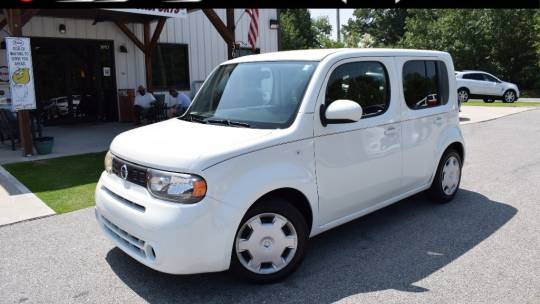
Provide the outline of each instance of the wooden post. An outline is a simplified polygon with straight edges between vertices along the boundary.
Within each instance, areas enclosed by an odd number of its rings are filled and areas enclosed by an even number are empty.
[[[31,156],[33,152],[32,144],[32,140],[30,118],[28,110],[21,110],[17,113],[20,136],[21,144],[25,156]],[[22,28],[21,9],[6,9],[5,12],[6,12],[5,17],[11,33],[12,37],[22,37]]]
[[[228,47],[228,59],[232,59],[233,57],[233,48],[235,43],[235,14],[234,9],[228,8],[226,10],[226,22],[227,28],[231,34],[233,40],[231,44],[231,42],[227,43]]]
[[[152,90],[152,71],[151,54],[152,50],[150,48],[150,25],[149,21],[145,21],[143,25],[143,31],[145,50],[144,55],[145,61],[146,85],[148,90]]]

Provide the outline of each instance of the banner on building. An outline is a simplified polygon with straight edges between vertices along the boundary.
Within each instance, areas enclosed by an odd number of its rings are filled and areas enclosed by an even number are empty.
[[[14,37],[6,37],[6,52],[7,56],[12,107],[14,111],[23,110],[36,109],[36,105],[32,61],[30,42],[30,38]]]
[[[129,13],[149,15],[176,18],[180,17],[184,19],[187,15],[187,9],[175,8],[149,8],[133,9],[127,8],[125,9],[106,9],[109,10]]]

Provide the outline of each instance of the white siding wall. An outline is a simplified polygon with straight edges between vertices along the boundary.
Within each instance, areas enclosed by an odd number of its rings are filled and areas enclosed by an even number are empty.
[[[115,57],[117,86],[118,89],[133,88],[140,84],[145,84],[144,61],[143,54],[130,39],[111,22],[100,22],[93,26],[91,20],[81,20],[65,18],[34,17],[23,27],[23,34],[27,36],[113,40]],[[198,10],[188,14],[187,18],[168,19],[159,40],[164,43],[186,43],[189,47],[188,51],[189,59],[190,81],[203,80],[215,66],[227,59],[227,48],[226,44],[202,11]],[[261,9],[259,23],[260,35],[256,45],[264,52],[278,51],[277,30],[269,30],[269,19],[276,19],[276,9]],[[236,40],[247,43],[247,38],[249,26],[249,17],[246,13],[242,15],[243,9],[235,9],[235,19],[241,18],[238,22],[236,32]],[[143,39],[142,24],[127,24],[142,42]],[[226,22],[225,9],[216,9],[216,13]],[[65,24],[67,29],[66,34],[60,34],[58,28],[60,24]],[[125,45],[129,53],[119,53],[119,45]],[[151,27],[152,32],[157,23],[153,23]]]

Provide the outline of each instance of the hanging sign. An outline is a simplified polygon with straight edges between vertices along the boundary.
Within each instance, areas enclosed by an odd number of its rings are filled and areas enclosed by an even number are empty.
[[[36,109],[36,105],[32,61],[30,42],[30,38],[14,37],[5,37],[8,66],[10,87],[11,93],[12,107],[14,111],[23,110]]]
[[[140,9],[105,9],[108,10],[117,11],[121,12],[139,14],[150,15],[175,18],[179,17],[184,18],[187,16],[187,9],[175,8],[142,8]]]

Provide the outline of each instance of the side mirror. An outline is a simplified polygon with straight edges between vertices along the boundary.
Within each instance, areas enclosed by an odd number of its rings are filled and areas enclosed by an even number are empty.
[[[347,123],[356,122],[360,120],[362,116],[363,112],[362,107],[357,103],[351,100],[336,100],[327,107],[321,105],[320,113],[322,125],[325,126],[328,124]]]

